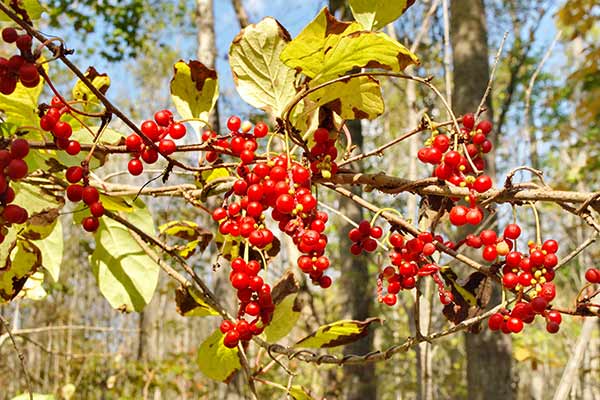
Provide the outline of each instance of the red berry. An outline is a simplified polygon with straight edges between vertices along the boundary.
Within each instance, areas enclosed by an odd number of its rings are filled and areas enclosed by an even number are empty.
[[[516,224],[511,224],[507,225],[504,231],[504,237],[510,239],[516,239],[520,236],[521,232],[521,228]]]
[[[554,334],[558,332],[560,328],[560,324],[553,321],[549,321],[546,326],[546,329],[548,333]]]
[[[175,151],[177,147],[174,141],[169,139],[162,139],[159,143],[159,152],[164,155],[169,155],[175,152]]]
[[[140,129],[143,134],[151,140],[155,142],[159,140],[160,136],[160,132],[158,127],[155,121],[148,120],[143,122]]]
[[[230,131],[235,132],[236,132],[240,129],[241,125],[241,121],[239,117],[235,116],[231,116],[227,121],[227,127]]]
[[[142,160],[149,164],[153,164],[154,163],[158,160],[158,153],[155,149],[148,147],[147,147],[142,151],[141,156]]]
[[[223,320],[221,324],[220,323],[220,328],[221,332],[225,334],[226,333],[231,330],[234,326],[233,322],[232,322],[228,320]]]
[[[154,119],[158,125],[165,127],[169,126],[170,122],[172,121],[173,115],[171,111],[167,110],[163,110],[156,112],[154,116]]]
[[[65,139],[69,139],[72,134],[72,128],[69,123],[62,121],[58,121],[54,126],[52,129],[52,133],[58,138]]]
[[[287,194],[282,194],[277,198],[276,203],[276,209],[280,212],[284,214],[289,214],[295,208],[294,199],[291,195]]]
[[[383,301],[386,305],[391,306],[395,305],[397,301],[397,297],[395,294],[389,293],[383,297]]]
[[[18,159],[12,159],[6,168],[5,174],[14,180],[18,180],[23,178],[27,175],[28,171],[28,167],[24,160]]]
[[[448,150],[450,143],[448,136],[442,134],[435,136],[435,137],[433,141],[433,146],[438,149],[441,153],[445,153]]]
[[[11,27],[7,27],[9,28],[4,28],[2,31],[2,38],[5,42],[9,43],[13,43],[18,39],[19,35],[16,29]]]
[[[27,221],[28,217],[28,214],[26,210],[18,205],[10,204],[5,207],[1,215],[8,224],[21,224]]]
[[[559,250],[558,249],[559,246],[557,241],[552,239],[549,239],[544,242],[542,246],[542,250],[544,250],[549,253],[555,253]]]
[[[328,288],[330,287],[332,283],[332,279],[328,276],[321,276],[319,279],[319,286],[324,289]]]
[[[495,231],[489,230],[485,230],[480,233],[480,237],[484,245],[490,245],[495,244],[497,239],[497,235]]]
[[[186,134],[186,126],[180,123],[174,123],[169,126],[169,135],[174,139],[179,139],[183,138]]]
[[[497,255],[497,250],[495,245],[488,245],[484,247],[484,249],[482,255],[485,260],[490,262],[495,260],[498,254]]]
[[[265,123],[261,122],[260,122],[256,124],[254,128],[254,135],[255,137],[260,138],[265,137],[268,133],[268,127]]]
[[[104,212],[105,210],[101,202],[99,200],[98,202],[92,203],[90,206],[90,211],[93,216],[98,218],[104,215]]]
[[[467,207],[460,205],[453,207],[450,212],[449,218],[451,223],[456,226],[461,226],[467,223],[467,216],[466,218],[468,211],[469,211]]]
[[[507,328],[513,333],[518,333],[522,331],[523,327],[523,321],[515,317],[511,317],[506,323],[507,324]]]
[[[558,311],[550,310],[547,314],[547,319],[552,322],[559,324],[562,322],[562,317],[560,313]]]
[[[81,201],[83,192],[83,186],[77,184],[73,184],[68,186],[66,191],[67,197],[70,201],[74,202],[78,202]]]
[[[22,82],[29,82],[31,83],[38,82],[34,85],[30,86],[24,85],[27,87],[35,87],[39,81],[39,73],[36,65],[32,63],[26,62],[19,69],[19,76]]]
[[[82,198],[85,204],[90,205],[99,201],[100,196],[98,191],[95,187],[89,186],[83,187]]]
[[[128,151],[133,152],[137,152],[141,151],[143,143],[143,141],[141,137],[135,133],[133,133],[126,137],[126,146]]]
[[[473,184],[473,188],[478,192],[481,193],[485,192],[491,188],[492,186],[492,179],[487,175],[480,175],[475,181]]]
[[[18,37],[15,43],[19,50],[23,51],[21,52],[26,52],[31,50],[32,42],[32,37],[28,34],[24,34],[19,36]]]
[[[471,225],[477,225],[481,222],[483,218],[483,214],[480,208],[476,207],[474,208],[470,208],[466,215],[466,222]]]
[[[76,183],[80,181],[83,177],[83,168],[79,166],[73,166],[68,168],[65,174],[65,176],[68,182],[72,183]]]
[[[593,283],[600,283],[600,270],[599,270],[595,268],[589,268],[585,273],[585,277],[588,282]]]
[[[69,155],[77,155],[81,151],[81,147],[79,142],[74,140],[70,140],[72,141],[69,141],[67,146],[65,150]]]
[[[474,126],[475,121],[475,117],[473,113],[468,113],[464,115],[462,119],[462,123],[465,128],[469,130],[472,130]]]
[[[316,143],[319,144],[325,143],[330,140],[329,139],[329,132],[327,129],[323,128],[318,128],[314,133],[314,138]]]
[[[237,347],[238,344],[240,339],[240,335],[238,331],[234,329],[230,329],[225,335],[223,341],[225,347],[229,348],[233,348]]]
[[[499,313],[496,313],[491,316],[490,317],[488,321],[488,326],[491,330],[496,331],[500,329],[504,320],[504,319],[503,315]]]
[[[12,141],[11,146],[11,150],[10,150],[12,157],[18,159],[22,159],[26,157],[29,152],[29,144],[27,140],[23,139],[16,139]]]
[[[544,298],[540,296],[536,297],[531,301],[531,305],[534,312],[540,314],[544,312],[548,305],[548,301]]]
[[[131,159],[128,164],[128,170],[131,175],[136,176],[140,175],[143,171],[143,166],[142,162],[138,159]]]
[[[519,277],[514,273],[510,272],[503,275],[502,283],[506,288],[511,289],[515,288],[519,282]]]
[[[488,120],[484,120],[478,123],[476,130],[477,129],[482,131],[482,133],[486,135],[491,132],[492,128],[492,123]]]
[[[99,222],[97,218],[92,216],[91,216],[84,218],[82,221],[82,225],[84,229],[85,230],[89,232],[94,232],[98,229],[99,225]]]

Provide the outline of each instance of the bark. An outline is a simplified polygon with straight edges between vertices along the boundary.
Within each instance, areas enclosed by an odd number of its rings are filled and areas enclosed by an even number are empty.
[[[197,37],[198,45],[197,56],[198,60],[210,68],[215,69],[217,55],[213,0],[196,0],[196,23],[198,30]],[[219,121],[218,100],[209,116],[209,122],[214,130],[219,132]]]
[[[450,33],[453,52],[453,94],[452,101],[455,112],[460,115],[469,112],[475,112],[485,91],[489,77],[489,69],[486,16],[483,0],[452,0],[451,5]],[[474,400],[509,400],[515,398],[515,391],[512,384],[511,357],[511,341],[507,335],[499,335],[484,329],[480,334],[466,334],[465,339],[467,358],[467,386],[468,398]],[[485,118],[492,119],[491,104],[488,99]],[[493,177],[494,165],[493,159],[487,159],[488,170]],[[498,304],[500,292],[493,295],[491,304]]]

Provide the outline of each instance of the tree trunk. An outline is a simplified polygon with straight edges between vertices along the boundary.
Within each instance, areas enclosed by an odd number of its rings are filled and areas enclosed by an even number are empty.
[[[217,56],[216,39],[214,21],[214,11],[213,0],[196,0],[196,23],[198,30],[197,37],[198,45],[197,56],[198,60],[210,68],[215,69]],[[209,116],[209,122],[213,130],[219,133],[219,123],[218,100]]]
[[[450,35],[453,52],[453,92],[452,101],[455,112],[459,115],[469,112],[476,112],[489,80],[489,70],[486,17],[483,0],[452,0],[451,5]],[[466,333],[465,340],[467,359],[467,386],[468,398],[474,400],[510,400],[515,398],[515,391],[512,384],[511,357],[511,341],[508,336],[494,333],[484,329],[480,334]],[[487,161],[487,170],[493,177],[495,169],[494,159],[490,157]],[[488,99],[486,118],[492,119],[491,103]],[[500,294],[498,290],[492,297],[492,304],[497,304]]]

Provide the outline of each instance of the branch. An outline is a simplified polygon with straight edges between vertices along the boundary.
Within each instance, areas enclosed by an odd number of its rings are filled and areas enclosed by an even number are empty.
[[[6,321],[2,315],[0,315],[0,322],[3,326],[7,333],[10,338],[16,353],[17,353],[20,363],[20,365],[25,377],[27,388],[30,400],[33,400],[33,392],[30,377],[25,364],[25,358],[23,354],[19,349],[17,345],[14,337],[11,331],[9,323]]]
[[[239,24],[242,29],[249,25],[250,24],[248,16],[243,6],[242,1],[243,0],[232,0],[232,4],[238,20]]]

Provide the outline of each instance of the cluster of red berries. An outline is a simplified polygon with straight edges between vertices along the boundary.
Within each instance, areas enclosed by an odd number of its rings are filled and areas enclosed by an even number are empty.
[[[319,174],[325,178],[329,178],[336,173],[338,168],[335,159],[337,158],[338,152],[335,144],[337,137],[337,133],[335,133],[335,137],[331,137],[329,130],[323,128],[319,128],[314,131],[313,137],[315,144],[310,150],[311,170],[314,175]]]
[[[420,149],[417,155],[420,161],[436,165],[434,176],[441,180],[447,181],[456,186],[465,186],[471,188],[480,193],[488,190],[492,183],[488,176],[482,175],[476,178],[469,174],[474,172],[466,155],[461,154],[457,149],[451,149],[451,140],[447,135],[434,132],[435,136],[427,142],[428,146]],[[475,125],[475,118],[473,114],[465,114],[462,120],[463,127],[458,135],[458,143],[465,145],[466,151],[474,166],[481,171],[486,167],[482,155],[491,151],[492,143],[486,138],[492,129],[492,122],[484,120]]]
[[[239,302],[238,320],[235,322],[224,320],[220,326],[221,332],[225,334],[224,341],[225,346],[231,348],[236,347],[239,341],[249,341],[253,336],[261,334],[264,328],[270,321],[272,317],[274,309],[270,286],[262,281],[264,280],[258,274],[262,268],[261,264],[255,260],[245,261],[240,257],[232,259],[231,266],[232,270],[229,278],[232,285],[237,291],[237,295]],[[251,320],[249,321],[243,318],[247,316]]]
[[[14,139],[10,145],[10,149],[0,149],[0,243],[3,242],[9,226],[13,224],[22,224],[26,222],[28,218],[28,212],[23,208],[14,204],[10,204],[15,198],[15,192],[10,186],[10,181],[17,181],[27,176],[28,172],[28,167],[24,159],[29,152],[29,145],[27,141],[23,139]]]
[[[585,272],[585,277],[587,281],[593,284],[597,284],[600,283],[600,269],[596,268],[590,268]]]
[[[469,196],[470,200],[470,208],[462,205],[457,205],[453,206],[449,214],[449,218],[452,225],[457,226],[461,226],[466,224],[473,225],[478,225],[482,220],[484,215],[482,209],[475,204],[474,196]]]
[[[369,221],[364,220],[359,223],[358,227],[350,230],[348,234],[349,238],[353,243],[350,248],[350,252],[354,255],[358,255],[362,253],[363,250],[369,253],[375,251],[377,244],[376,239],[382,238],[383,232],[382,227],[376,226],[372,227]]]
[[[126,139],[126,144],[127,150],[131,152],[133,157],[128,164],[128,170],[131,175],[138,176],[143,172],[143,164],[141,160],[148,164],[154,164],[158,159],[159,153],[165,156],[167,156],[175,152],[177,146],[174,140],[183,138],[186,134],[186,127],[183,123],[174,122],[172,112],[166,109],[155,112],[154,120],[147,120],[142,123],[140,127],[141,132],[153,143],[158,143],[158,146],[153,146],[149,143],[144,143],[144,139],[136,133],[130,134]],[[167,136],[171,136],[170,140]]]
[[[523,330],[524,324],[528,324],[532,323],[537,315],[542,315],[546,321],[546,330],[550,333],[554,334],[559,331],[562,320],[561,314],[555,310],[547,309],[549,301],[545,297],[539,296],[534,298],[531,302],[517,302],[511,311],[504,309],[499,312],[492,315],[488,320],[488,327],[492,330],[497,331],[499,330],[506,334],[514,333],[518,333]]]
[[[0,56],[0,93],[7,95],[11,94],[15,91],[17,83],[20,81],[23,86],[30,88],[36,87],[40,81],[40,76],[31,51],[32,43],[32,37],[27,34],[20,35],[15,28],[10,27],[2,30],[2,38],[5,43],[15,43],[21,54],[19,55],[14,55],[8,59]]]
[[[105,211],[104,207],[100,199],[100,195],[97,189],[89,185],[84,168],[77,166],[73,166],[66,169],[65,177],[70,184],[66,190],[67,197],[70,201],[75,202],[83,201],[88,207],[91,215],[85,217],[82,221],[82,225],[85,230],[89,232],[95,232],[99,226],[99,218],[103,216]],[[82,180],[84,184],[79,184]]]
[[[63,115],[68,114],[69,108],[63,103],[59,97],[56,96],[52,98],[50,107],[44,106],[45,110],[41,109],[43,114],[40,119],[40,126],[42,130],[51,132],[55,143],[59,149],[64,150],[70,155],[76,155],[82,150],[79,142],[75,140],[70,140],[72,133],[72,127],[68,122],[60,120]]]
[[[215,131],[207,131],[203,132],[202,137],[203,142],[213,145],[221,149],[210,150],[205,153],[205,158],[207,162],[212,163],[219,159],[219,154],[225,151],[241,159],[242,164],[251,164],[256,158],[255,152],[258,146],[255,139],[265,137],[268,133],[268,126],[262,122],[257,123],[251,134],[252,124],[248,121],[242,122],[240,118],[236,116],[231,116],[227,122],[227,126],[230,132],[229,136],[219,137]]]
[[[389,237],[389,241],[393,249],[389,252],[390,262],[393,265],[386,266],[380,274],[378,280],[378,300],[390,306],[397,304],[397,294],[404,289],[409,290],[415,288],[418,277],[428,276],[432,275],[437,283],[442,303],[447,304],[453,301],[452,294],[444,289],[443,284],[437,275],[440,267],[432,262],[428,259],[436,250],[433,240],[441,242],[444,240],[439,236],[434,237],[430,232],[424,232],[415,237],[407,240],[404,236],[397,232],[393,232]],[[385,279],[387,283],[387,293],[384,297],[382,294],[382,283]]]

